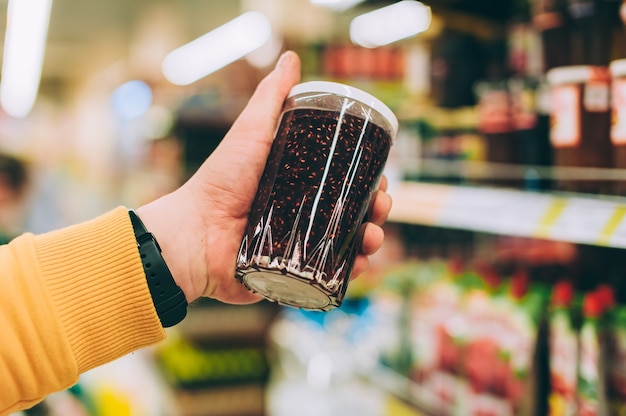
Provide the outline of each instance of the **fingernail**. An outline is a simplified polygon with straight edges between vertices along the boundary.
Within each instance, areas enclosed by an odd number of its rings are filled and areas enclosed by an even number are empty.
[[[280,70],[285,67],[291,58],[291,54],[290,51],[287,51],[282,54],[277,62],[275,69]]]

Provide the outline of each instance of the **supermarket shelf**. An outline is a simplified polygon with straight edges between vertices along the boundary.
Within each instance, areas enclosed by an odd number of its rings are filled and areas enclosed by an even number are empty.
[[[613,182],[626,180],[626,169],[590,167],[558,166],[549,166],[502,163],[480,161],[446,160],[427,158],[413,158],[409,154],[403,162],[403,169],[408,172],[420,174],[435,178],[461,178],[475,180],[501,180],[506,179],[523,180],[527,178],[529,172],[533,172],[533,177],[550,180],[595,181]]]
[[[279,309],[277,305],[266,301],[249,305],[234,305],[212,302],[206,298],[191,305],[187,318],[177,326],[177,330],[186,338],[198,343],[206,340],[212,345],[225,341],[229,344],[237,343],[250,344],[264,344],[267,331]]]
[[[575,194],[537,193],[506,189],[459,186],[413,182],[399,182],[392,185],[389,190],[394,202],[389,218],[390,222],[417,224],[470,230],[495,234],[548,239],[576,243],[622,248],[626,248],[626,199],[622,198]]]

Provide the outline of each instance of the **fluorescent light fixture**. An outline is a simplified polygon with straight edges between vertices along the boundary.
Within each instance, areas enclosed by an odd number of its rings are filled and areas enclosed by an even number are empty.
[[[346,10],[364,1],[365,0],[310,0],[310,3],[315,5],[327,7],[336,10],[341,11]]]
[[[52,0],[9,0],[7,14],[7,23],[3,56],[2,76],[0,86],[0,103],[8,115],[18,118],[26,117],[33,107],[39,88],[52,2]]]
[[[178,85],[188,85],[225,66],[241,58],[265,44],[271,37],[271,24],[265,15],[256,11],[251,11],[243,14],[210,32],[171,52],[166,56],[162,64],[162,71],[165,77],[171,82]]]
[[[410,0],[405,0],[361,15],[354,18],[350,25],[350,37],[353,43],[368,48],[373,48],[384,45],[413,36],[428,29],[432,20],[431,8],[418,1]]]
[[[283,40],[277,36],[272,36],[270,40],[261,47],[246,55],[246,60],[252,65],[257,68],[266,68],[276,63],[276,62],[283,48]]]

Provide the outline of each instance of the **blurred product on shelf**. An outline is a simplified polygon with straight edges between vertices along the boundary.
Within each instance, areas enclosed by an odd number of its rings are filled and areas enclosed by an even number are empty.
[[[610,137],[610,74],[607,67],[595,66],[570,66],[551,69],[547,74],[548,81],[551,87],[551,121],[550,140],[554,150],[554,165],[560,167],[611,168],[613,164]],[[559,179],[555,186],[560,190],[608,194],[612,192],[612,182],[597,180],[580,181]]]
[[[606,373],[606,389],[608,397],[609,414],[614,415],[621,415],[626,413],[626,306],[618,303],[613,310],[605,328],[604,340],[608,351],[605,357],[606,361],[605,365]]]
[[[519,76],[509,78],[508,87],[511,95],[512,119],[515,140],[517,143],[519,163],[523,165],[522,178],[522,189],[533,191],[548,190],[552,188],[552,180],[539,169],[553,166],[553,153],[549,138],[550,125],[548,87],[544,77],[526,76]]]
[[[564,66],[569,64],[569,45],[568,20],[566,10],[566,0],[533,0],[532,11],[533,16],[532,20],[535,27],[539,32],[541,37],[542,47],[543,66],[545,71],[558,67]]]
[[[577,324],[580,320],[574,315],[575,311],[573,304],[574,300],[574,289],[571,281],[563,280],[554,285],[551,298],[550,308],[548,313],[549,337],[549,367],[551,388],[548,399],[550,415],[559,416],[576,415],[577,404],[576,395],[577,391],[578,345]]]
[[[513,113],[511,96],[505,79],[494,81],[482,81],[476,84],[476,92],[478,99],[478,106],[479,128],[486,141],[486,161],[501,164],[517,164],[522,162],[521,141],[517,139],[513,133],[514,129],[512,114]],[[520,182],[512,179],[501,179],[497,174],[487,180],[488,184],[515,187],[521,187]]]
[[[612,115],[611,119],[610,136],[613,149],[613,166],[618,169],[626,169],[626,59],[613,60],[609,66],[611,73],[612,80],[611,89],[611,107]],[[626,197],[626,177],[615,183],[615,194]]]
[[[527,275],[522,271],[515,272],[506,282],[488,264],[478,264],[476,271],[466,271],[452,264],[437,283],[415,292],[411,313],[414,348],[420,352],[415,354],[415,364],[410,377],[430,392],[429,397],[439,398],[438,403],[429,403],[427,407],[433,409],[436,414],[465,414],[532,415],[541,414],[541,378],[537,376],[536,351],[541,321],[540,312],[544,305],[545,288],[529,284]],[[418,359],[426,354],[432,354],[434,359],[431,363]]]
[[[321,58],[323,75],[331,79],[345,80],[349,79],[353,80],[364,79],[370,81],[401,81],[404,76],[405,60],[403,48],[395,46],[383,46],[372,49],[362,47],[349,43],[333,43],[325,46]]]
[[[613,35],[614,28],[619,25],[619,14],[620,0],[567,0],[567,9],[570,22],[570,43],[571,50],[570,65],[590,65],[607,66],[611,58]]]
[[[438,106],[445,108],[454,108],[475,105],[476,101],[473,91],[474,83],[484,75],[484,53],[483,48],[478,39],[473,35],[446,28],[434,41],[432,46],[431,69],[431,93],[433,102]]]
[[[484,138],[477,130],[476,110],[470,106],[456,109],[446,109],[442,108],[431,112],[427,118],[407,126],[417,137],[410,139],[420,141],[419,152],[420,161],[418,166],[404,166],[404,177],[411,180],[456,184],[468,182],[475,182],[474,178],[468,177],[457,170],[446,170],[444,166],[448,164],[468,162],[481,163],[485,161],[486,148]],[[438,172],[438,167],[442,167],[442,171]]]
[[[606,347],[602,341],[602,336],[605,329],[607,313],[613,306],[612,295],[610,288],[606,290],[599,289],[584,294],[582,306],[582,320],[579,333],[579,346],[577,396],[578,414],[587,415],[602,415],[607,414],[606,370],[605,364],[611,364],[604,359]]]

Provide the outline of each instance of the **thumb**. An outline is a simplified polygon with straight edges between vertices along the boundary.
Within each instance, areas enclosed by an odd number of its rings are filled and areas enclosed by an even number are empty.
[[[251,140],[271,143],[281,112],[283,104],[290,90],[300,79],[300,61],[298,55],[291,51],[286,51],[279,59],[274,70],[267,75],[259,84],[246,106],[232,126],[224,140],[243,142],[239,144],[250,146]]]

